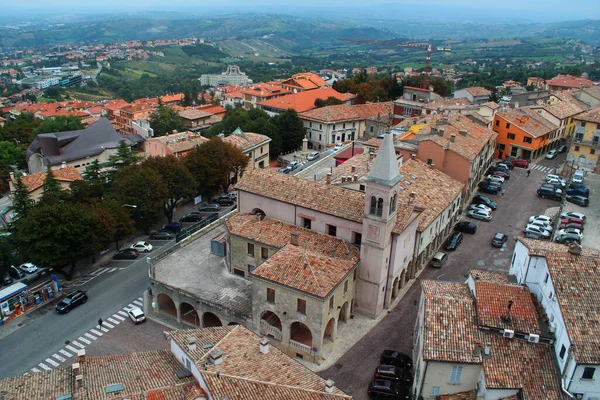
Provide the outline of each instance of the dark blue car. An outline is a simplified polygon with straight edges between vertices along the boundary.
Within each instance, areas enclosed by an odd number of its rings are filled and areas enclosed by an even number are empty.
[[[586,187],[572,187],[570,186],[566,193],[567,195],[572,196],[582,196],[586,198],[589,198],[589,189]]]

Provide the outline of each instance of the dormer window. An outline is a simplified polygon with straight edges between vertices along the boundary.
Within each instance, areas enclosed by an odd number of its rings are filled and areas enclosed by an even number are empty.
[[[382,216],[383,204],[383,199],[381,198],[377,198],[376,196],[372,196],[371,198],[370,213],[371,215]]]

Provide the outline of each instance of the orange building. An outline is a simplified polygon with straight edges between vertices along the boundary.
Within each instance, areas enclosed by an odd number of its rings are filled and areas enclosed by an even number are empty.
[[[526,159],[530,161],[534,159],[559,145],[560,133],[560,127],[548,121],[534,110],[527,107],[515,109],[504,112],[497,113],[494,118],[493,130],[498,133],[496,150],[494,154],[495,158],[502,159],[509,157],[522,159]]]

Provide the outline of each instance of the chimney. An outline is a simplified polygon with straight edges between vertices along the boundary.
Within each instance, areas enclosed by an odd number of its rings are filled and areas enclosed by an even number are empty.
[[[358,175],[356,174],[353,175],[353,180],[354,182],[358,182]]]
[[[438,130],[439,136],[443,137],[444,135],[444,130],[442,129],[440,129]]]
[[[77,363],[82,364],[85,360],[85,355],[86,353],[84,349],[79,349],[77,353]]]
[[[374,152],[370,152],[369,155],[369,160],[372,161],[375,159],[376,155],[376,153]]]
[[[356,166],[351,166],[351,173],[353,173],[353,175],[356,171]]]
[[[262,337],[259,343],[259,351],[263,354],[268,354],[269,352],[269,339],[266,337]]]
[[[190,351],[192,351],[196,350],[197,346],[197,341],[195,337],[193,336],[189,336],[186,339],[189,352]]]
[[[76,390],[80,391],[79,390],[83,389],[83,375],[80,374],[75,376],[75,382]]]
[[[456,136],[455,134],[451,134],[450,141],[451,142],[455,142]]]
[[[483,354],[484,358],[490,358],[491,356],[491,342],[486,342],[485,347],[483,351]]]
[[[292,232],[291,233],[291,238],[290,243],[295,246],[298,246],[299,244],[298,240],[299,234],[299,232],[294,232],[296,231]]]
[[[80,375],[81,370],[80,365],[79,363],[75,363],[73,364],[72,365],[72,372],[74,376],[76,376]]]
[[[64,160],[61,164],[61,168],[66,168],[67,166],[66,162]]]
[[[325,392],[328,393],[333,393],[334,389],[334,385],[335,383],[333,380],[329,379],[325,382]]]
[[[329,185],[331,184],[331,175],[332,175],[331,173],[327,173],[326,178],[326,184]]]
[[[211,363],[215,365],[219,365],[223,363],[222,352],[216,347],[214,347],[209,353],[209,359]]]
[[[582,248],[581,245],[580,245],[576,243],[571,243],[569,246],[568,250],[570,254],[577,255],[581,255]]]
[[[416,158],[416,154],[415,153],[411,153],[410,158],[412,159]]]
[[[467,131],[463,130],[459,130],[459,134],[461,134],[463,136],[467,136],[468,132],[467,134]]]

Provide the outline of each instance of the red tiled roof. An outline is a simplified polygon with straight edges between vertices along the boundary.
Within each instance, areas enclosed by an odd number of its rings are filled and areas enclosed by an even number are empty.
[[[346,105],[348,104],[327,106],[318,108],[303,112],[299,116],[300,118],[309,120],[329,123],[331,122],[359,120],[363,120],[380,115],[386,116],[393,112],[394,103],[390,101],[391,102],[372,103],[356,105]]]
[[[487,96],[491,95],[492,92],[482,87],[470,87],[463,90],[465,90],[473,96]]]
[[[547,81],[548,86],[572,88],[578,89],[581,85],[586,88],[593,86],[592,82],[588,79],[580,77],[576,77],[571,75],[562,75],[560,74],[555,77]]]
[[[303,73],[295,74],[292,77],[282,82],[282,85],[295,86],[308,90],[315,89],[322,87],[327,86],[327,82],[320,77],[316,74],[308,72]]]
[[[72,182],[78,180],[82,180],[83,178],[77,169],[68,165],[67,167],[52,170],[53,174],[58,181],[67,182]],[[25,185],[30,193],[42,186],[47,175],[47,171],[41,171],[36,173],[21,177],[21,180]]]
[[[115,110],[120,109],[129,105],[131,104],[121,99],[117,99],[115,100],[111,100],[104,104],[103,107],[105,109],[114,111]]]
[[[207,112],[214,115],[219,114],[226,113],[227,111],[225,108],[219,105],[204,105],[206,106],[201,106],[196,109],[198,109],[202,111]]]
[[[179,112],[179,116],[184,119],[191,120],[193,120],[205,118],[209,118],[212,114],[202,110],[192,109],[187,109]]]
[[[576,117],[577,120],[593,122],[598,123],[596,124],[600,123],[600,106],[598,106]]]
[[[300,92],[271,99],[258,103],[259,106],[282,110],[293,109],[299,113],[316,108],[314,105],[315,100],[320,99],[325,100],[330,97],[343,101],[349,100],[348,94],[342,94],[331,88],[327,87],[328,88],[322,88]],[[352,98],[356,97],[353,94]]]
[[[414,91],[418,91],[425,92],[429,93],[431,91],[428,89],[423,88],[408,86],[404,86],[404,90]]]
[[[222,138],[223,141],[234,145],[244,152],[256,146],[268,143],[272,140],[268,136],[256,133],[247,132],[243,132],[239,133],[234,132],[228,136]]]
[[[179,94],[167,95],[160,97],[161,102],[164,104],[165,104],[182,101],[184,98],[185,97],[183,93],[177,93]]]
[[[521,108],[508,110],[504,112],[497,113],[496,116],[518,127],[532,136],[537,138],[556,130],[558,127],[541,116],[533,109],[528,107],[523,107]]]

